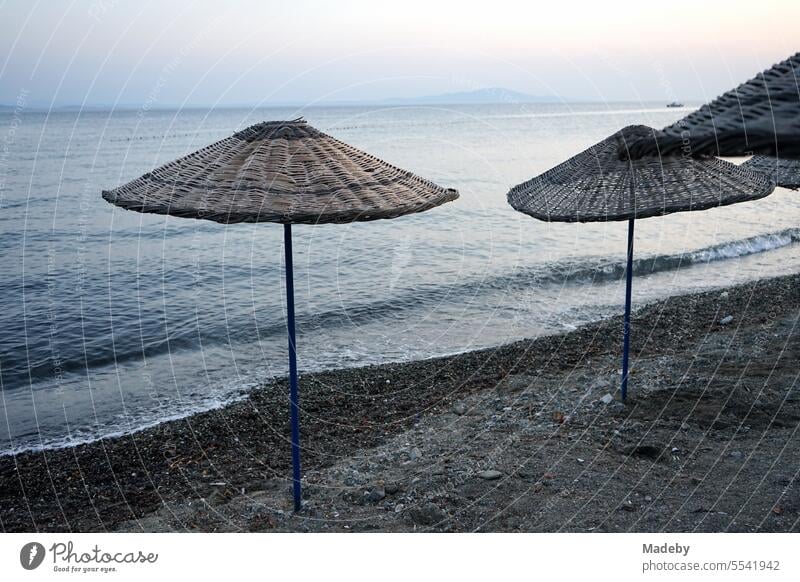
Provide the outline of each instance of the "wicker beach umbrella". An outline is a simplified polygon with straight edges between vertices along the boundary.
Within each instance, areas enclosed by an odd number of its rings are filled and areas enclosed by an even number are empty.
[[[777,186],[794,189],[800,188],[800,160],[778,158],[770,156],[755,155],[740,166],[752,171],[766,174],[771,177]]]
[[[685,154],[693,156],[741,156],[755,154],[763,154],[789,159],[800,159],[800,52],[792,56],[698,109],[684,118],[658,132],[656,140],[645,139],[631,143],[628,150],[629,155],[634,158],[650,155],[667,156]]]
[[[296,352],[291,225],[296,224],[346,223],[396,217],[427,210],[458,198],[458,193],[391,165],[319,131],[302,120],[263,122],[156,169],[120,187],[101,193],[105,200],[128,210],[216,221],[221,223],[276,222],[284,225],[284,231],[290,382],[291,437],[294,507],[301,508],[301,487],[298,384]]]
[[[715,158],[662,158],[651,156],[635,160],[620,158],[619,151],[626,149],[629,143],[653,138],[653,129],[645,126],[629,126],[561,164],[530,180],[514,187],[508,193],[508,202],[514,209],[541,220],[567,222],[628,221],[626,285],[621,391],[623,400],[627,393],[634,225],[636,219],[663,215],[683,211],[702,210],[763,197],[774,191],[774,185],[768,177]]]

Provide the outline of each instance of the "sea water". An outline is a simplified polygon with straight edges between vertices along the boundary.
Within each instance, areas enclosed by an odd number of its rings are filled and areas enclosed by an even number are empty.
[[[273,224],[231,225],[127,212],[104,202],[100,193],[258,121],[304,116],[314,127],[462,194],[459,200],[422,214],[375,222],[294,228],[298,353],[301,372],[434,357],[572,329],[584,323],[622,313],[627,223],[547,224],[513,211],[506,203],[506,190],[572,156],[629,123],[662,127],[687,113],[657,104],[577,104],[185,110],[4,111],[0,115],[3,149],[0,159],[0,452],[63,446],[128,432],[235,400],[258,384],[287,372],[282,226]],[[713,210],[640,220],[636,225],[634,299],[636,305],[679,294],[800,271],[800,195],[780,189],[765,199]]]

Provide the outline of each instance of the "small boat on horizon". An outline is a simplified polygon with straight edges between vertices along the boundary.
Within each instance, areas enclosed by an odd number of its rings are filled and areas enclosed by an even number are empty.
[[[685,104],[675,101],[674,101],[667,104],[666,107],[671,108],[683,108]]]

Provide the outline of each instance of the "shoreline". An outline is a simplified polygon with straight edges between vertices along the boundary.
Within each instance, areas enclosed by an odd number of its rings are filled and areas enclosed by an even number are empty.
[[[268,378],[249,376],[240,386],[227,392],[220,392],[219,397],[183,408],[178,405],[176,412],[164,415],[156,414],[149,410],[135,417],[134,428],[117,429],[108,426],[107,418],[98,420],[102,424],[102,428],[79,427],[79,435],[72,439],[66,435],[48,437],[43,443],[32,436],[22,437],[18,446],[0,448],[0,457],[29,452],[65,449],[106,439],[124,437],[153,427],[164,422],[178,420],[227,406],[247,397],[251,389],[279,379],[275,377]],[[634,258],[634,275],[645,275],[693,267],[700,263],[704,264],[734,258],[746,257],[768,251],[778,250],[800,242],[800,227],[789,227],[780,230],[755,235],[741,239],[714,244],[691,251],[674,254],[659,254]],[[624,257],[587,262],[581,261],[557,267],[557,263],[545,265],[542,273],[549,273],[543,280],[548,284],[562,285],[567,281],[573,283],[590,280],[594,283],[609,283],[620,281],[624,275],[625,266]],[[426,357],[415,361],[423,361],[467,353],[456,349],[440,351],[438,355]],[[316,373],[334,371],[338,368],[312,366],[308,373]],[[372,365],[407,363],[415,359],[399,359],[395,360],[384,360]],[[468,352],[480,349],[494,349],[506,344],[486,342],[483,348],[468,348]],[[26,389],[22,385],[11,389],[12,393],[36,390],[36,386],[29,385]],[[561,330],[547,330],[545,335],[564,333],[575,328],[563,326]],[[659,299],[651,298],[646,302],[636,304],[638,310]],[[519,337],[518,341],[527,341],[543,336],[535,335],[531,337]],[[88,370],[80,384],[81,388],[91,376]],[[719,283],[706,289],[710,290],[721,288]],[[109,363],[104,359],[100,370]],[[155,353],[152,357],[159,357],[165,354]],[[583,325],[599,321],[584,321]],[[198,357],[203,354],[197,351],[194,356]],[[217,379],[217,383],[224,383],[223,379]],[[609,317],[598,314],[597,318]],[[540,273],[537,266],[533,272]]]
[[[0,527],[5,531],[260,531],[419,530],[626,531],[643,527],[688,531],[669,514],[627,525],[642,509],[643,502],[609,489],[609,499],[618,503],[598,525],[575,510],[563,529],[555,526],[559,506],[580,500],[578,485],[554,487],[566,472],[540,466],[546,450],[577,449],[585,436],[590,442],[576,468],[593,468],[596,483],[609,483],[641,463],[645,473],[628,475],[636,484],[663,470],[661,492],[671,494],[677,478],[682,487],[702,485],[669,473],[672,458],[692,449],[690,440],[732,442],[741,450],[752,432],[754,409],[763,428],[762,443],[774,434],[796,444],[800,405],[796,397],[800,300],[800,275],[788,275],[715,291],[674,297],[639,308],[633,315],[632,353],[634,366],[628,403],[618,403],[615,385],[621,347],[621,316],[602,320],[566,333],[430,359],[301,375],[301,404],[307,507],[299,517],[290,513],[288,401],[285,378],[254,389],[240,401],[121,436],[68,447],[0,456]],[[798,457],[784,446],[771,452],[791,459],[792,471],[781,469],[781,489],[791,500],[767,509],[764,530],[796,531],[799,520]],[[503,486],[526,493],[524,509],[511,513],[501,497],[486,505]],[[711,507],[692,515],[704,518],[689,531],[722,531],[723,517]],[[714,406],[732,402],[731,389],[742,402],[733,413],[713,412]],[[705,455],[712,464],[725,464],[712,447]],[[513,466],[515,459],[533,461],[536,468]],[[492,507],[507,517],[489,520]],[[691,421],[698,409],[703,413],[703,422]],[[739,396],[738,385],[755,384]],[[616,398],[610,405],[601,402],[608,393]],[[735,318],[725,326],[719,322],[728,314]],[[418,492],[422,482],[434,495]],[[696,450],[684,462],[704,456]],[[728,435],[734,426],[751,428]],[[479,459],[489,450],[492,461]]]

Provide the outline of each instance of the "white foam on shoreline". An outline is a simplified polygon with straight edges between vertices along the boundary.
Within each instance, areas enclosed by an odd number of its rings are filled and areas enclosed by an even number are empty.
[[[25,445],[8,449],[0,452],[0,457],[14,456],[25,453],[34,453],[51,450],[68,449],[109,439],[114,439],[139,433],[164,423],[185,419],[198,414],[224,408],[232,404],[245,400],[248,396],[248,392],[233,395],[229,398],[215,400],[213,403],[206,402],[196,407],[191,407],[173,415],[161,416],[155,419],[142,421],[136,426],[128,429],[112,430],[94,435],[90,434],[78,437],[67,436],[48,440],[41,444],[35,445]]]

